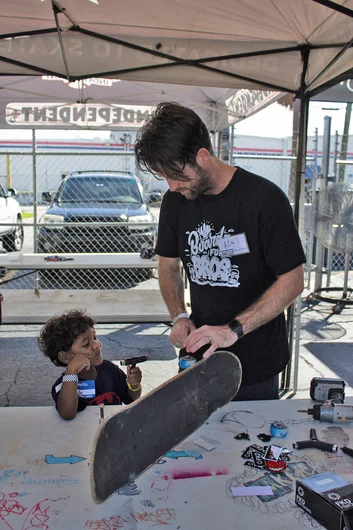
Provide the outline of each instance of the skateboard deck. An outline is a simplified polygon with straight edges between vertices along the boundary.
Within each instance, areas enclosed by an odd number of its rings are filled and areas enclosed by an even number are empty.
[[[132,482],[147,469],[201,426],[215,410],[231,401],[238,391],[242,377],[242,368],[238,357],[227,351],[216,351],[213,355],[195,364],[186,370],[175,376],[133,403],[123,407],[99,426],[93,441],[90,463],[90,479],[92,496],[96,503],[101,503],[119,489]]]

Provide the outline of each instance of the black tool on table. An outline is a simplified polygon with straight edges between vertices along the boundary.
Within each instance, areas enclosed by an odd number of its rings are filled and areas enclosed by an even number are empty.
[[[345,446],[342,446],[341,448],[342,452],[343,452],[348,455],[352,457],[353,457],[353,449],[350,448]]]
[[[303,441],[298,441],[293,443],[293,448],[298,449],[315,448],[320,450],[329,452],[336,453],[338,449],[338,445],[334,444],[326,443],[328,442],[319,441],[317,437],[316,431],[313,427],[310,430],[310,439]]]

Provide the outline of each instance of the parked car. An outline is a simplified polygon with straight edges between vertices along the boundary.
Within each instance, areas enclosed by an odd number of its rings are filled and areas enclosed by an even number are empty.
[[[116,171],[79,171],[71,173],[63,179],[54,197],[48,192],[42,193],[42,200],[52,204],[41,218],[38,236],[38,251],[46,253],[72,252],[76,253],[93,252],[140,252],[142,245],[147,244],[153,247],[156,233],[155,218],[149,210],[148,205],[143,196],[143,188],[139,179],[130,172]],[[72,223],[82,223],[76,226]]]
[[[24,233],[22,223],[22,213],[20,205],[14,198],[16,195],[16,190],[9,188],[7,194],[0,184],[0,237],[4,248],[7,252],[20,251],[23,245],[24,237]]]
[[[163,194],[161,191],[157,190],[152,190],[150,194],[150,202],[155,204],[159,204],[161,203],[163,198]]]

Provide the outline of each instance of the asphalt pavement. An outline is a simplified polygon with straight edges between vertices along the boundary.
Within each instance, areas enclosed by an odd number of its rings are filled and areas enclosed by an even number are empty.
[[[303,297],[300,332],[299,352],[298,388],[295,397],[309,398],[310,381],[314,377],[335,377],[346,381],[346,395],[353,395],[353,306],[348,305],[343,308],[341,313],[336,314],[332,312],[332,304],[320,302],[306,303],[306,295],[310,292],[306,291]],[[42,355],[38,348],[37,339],[41,326],[32,325],[0,326],[0,361],[1,365],[0,386],[0,406],[37,406],[52,405],[51,386],[62,371]],[[97,324],[97,334],[102,341],[104,357],[118,363],[122,359],[136,355],[148,355],[150,360],[140,365],[143,375],[143,394],[153,389],[177,373],[177,351],[168,340],[170,327],[163,324]],[[286,393],[283,398],[293,397],[292,393]]]
[[[45,358],[38,348],[37,339],[41,326],[35,325],[23,325],[19,326],[0,326],[0,361],[1,365],[0,384],[0,406],[43,406],[52,405],[51,388],[64,369],[55,366],[49,359]],[[120,360],[137,355],[147,355],[150,360],[140,365],[143,376],[143,390],[144,394],[177,373],[177,365],[176,350],[168,341],[169,327],[161,324],[145,324],[141,325],[135,324],[99,324],[96,325],[97,335],[102,342],[104,358],[114,361],[120,366]]]

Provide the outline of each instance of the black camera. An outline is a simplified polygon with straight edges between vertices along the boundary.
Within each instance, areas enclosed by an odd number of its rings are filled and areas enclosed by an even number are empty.
[[[344,403],[345,393],[345,387],[346,383],[342,380],[337,378],[323,378],[315,377],[311,380],[310,389],[310,396],[312,400],[323,402],[326,401],[331,401],[337,403]]]

